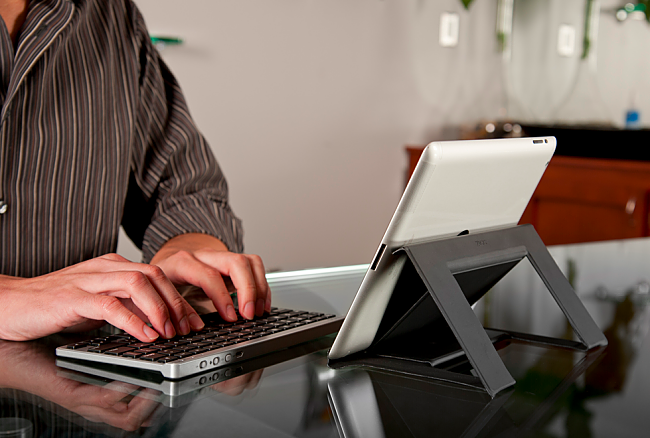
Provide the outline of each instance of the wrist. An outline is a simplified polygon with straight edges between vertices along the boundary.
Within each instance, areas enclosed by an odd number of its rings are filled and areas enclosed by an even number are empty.
[[[151,260],[150,264],[155,264],[180,251],[192,252],[208,248],[217,251],[228,251],[228,249],[222,241],[210,235],[199,233],[186,233],[174,237],[167,241],[158,251]]]

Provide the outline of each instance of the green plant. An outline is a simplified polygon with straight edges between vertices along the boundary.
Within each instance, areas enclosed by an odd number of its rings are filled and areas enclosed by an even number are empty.
[[[645,7],[646,20],[650,23],[650,0],[639,0],[638,3],[639,4],[644,5]]]
[[[465,8],[466,9],[468,10],[470,5],[473,1],[474,0],[461,0],[461,2]]]

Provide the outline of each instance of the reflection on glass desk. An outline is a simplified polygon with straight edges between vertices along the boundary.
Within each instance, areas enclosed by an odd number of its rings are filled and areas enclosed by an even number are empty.
[[[498,351],[517,383],[514,388],[492,399],[482,391],[432,379],[354,367],[336,370],[327,367],[326,351],[332,339],[327,337],[232,369],[229,375],[194,375],[193,380],[172,382],[144,376],[123,376],[115,368],[87,374],[83,363],[57,367],[54,346],[76,340],[71,335],[55,336],[36,342],[0,342],[0,436],[53,437],[123,436],[166,437],[258,436],[271,437],[409,437],[432,436],[499,437],[522,436],[567,437],[647,437],[650,426],[650,342],[647,331],[650,324],[650,238],[550,248],[552,254],[609,340],[606,350],[586,353],[513,342]],[[522,263],[497,285],[474,309],[486,326],[571,339],[572,335],[562,314],[531,268]],[[276,305],[344,315],[362,278],[365,266],[269,275]],[[456,364],[457,370],[471,374],[471,368],[461,360]]]

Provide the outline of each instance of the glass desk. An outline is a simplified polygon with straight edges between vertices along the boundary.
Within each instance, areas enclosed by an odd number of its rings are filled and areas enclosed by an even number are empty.
[[[517,384],[492,400],[485,392],[431,379],[353,367],[336,370],[327,367],[326,351],[333,338],[324,338],[231,368],[177,382],[129,376],[121,377],[111,368],[98,375],[83,373],[83,364],[57,366],[53,347],[74,340],[71,336],[55,336],[35,342],[0,342],[0,437],[85,437],[96,436],[251,437],[393,437],[427,436],[500,437],[521,436],[566,437],[646,437],[650,430],[650,340],[647,335],[650,324],[650,238],[557,247],[549,249],[609,341],[607,349],[588,354],[514,343],[498,351]],[[485,326],[571,339],[572,335],[566,320],[525,259],[474,307]],[[269,275],[275,305],[340,314],[345,314],[365,271],[365,265]]]

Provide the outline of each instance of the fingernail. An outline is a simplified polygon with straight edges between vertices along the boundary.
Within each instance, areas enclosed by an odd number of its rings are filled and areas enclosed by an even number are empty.
[[[256,315],[261,316],[264,312],[265,305],[265,301],[261,298],[257,300],[256,305]]]
[[[249,300],[249,302],[245,304],[243,316],[248,319],[253,319],[254,317],[255,310],[255,306],[253,302]]]
[[[237,316],[233,306],[232,305],[228,305],[226,311],[227,318],[233,321],[237,319]]]
[[[176,332],[171,321],[172,320],[167,320],[165,324],[165,337],[169,339],[173,338],[176,334]]]
[[[187,316],[184,316],[181,320],[179,324],[182,336],[183,335],[185,335],[189,333],[190,331],[190,327]]]
[[[190,323],[193,329],[196,330],[201,330],[205,325],[202,319],[195,313],[190,313],[189,318]]]
[[[154,330],[147,325],[145,324],[143,327],[143,331],[145,335],[146,336],[152,341],[158,338],[159,336],[159,334]]]

